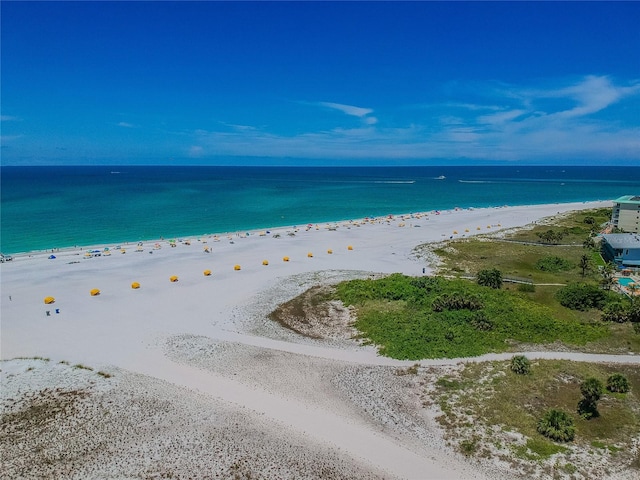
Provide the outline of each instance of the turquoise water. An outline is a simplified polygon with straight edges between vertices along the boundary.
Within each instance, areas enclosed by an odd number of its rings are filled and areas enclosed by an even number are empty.
[[[359,218],[439,209],[551,203],[615,199],[623,194],[640,194],[640,167],[379,167],[375,168],[289,167],[262,167],[88,166],[84,167],[1,167],[1,224],[0,249],[4,254],[81,245],[128,242],[180,236],[190,236]]]
[[[630,284],[635,282],[633,279],[629,278],[618,278],[618,283],[623,286],[627,287]]]

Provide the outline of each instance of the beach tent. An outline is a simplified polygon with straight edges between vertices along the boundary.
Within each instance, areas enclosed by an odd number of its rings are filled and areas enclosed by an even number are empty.
[[[55,302],[55,298],[50,296],[44,298],[44,303],[47,304],[53,304]]]
[[[350,245],[346,248],[350,251],[353,250],[353,246]]]
[[[313,253],[311,252],[310,251],[307,255],[307,257],[311,258],[313,257]]]
[[[55,255],[51,255],[47,258],[51,259],[55,259],[57,257]]]
[[[203,275],[206,276],[210,276],[212,274],[211,270],[207,270],[209,269],[205,270],[204,269]]]
[[[100,290],[96,288],[95,288],[91,290],[90,293],[91,296],[96,296],[100,294]]]
[[[332,254],[333,253],[332,249],[328,249],[327,252],[328,254]]]
[[[234,266],[234,270],[237,271],[241,270],[241,266],[237,264]]]
[[[283,259],[284,262],[289,262],[290,260],[291,259],[287,256],[284,256]]]
[[[172,282],[176,282],[178,281],[178,277],[174,275],[170,277],[170,281]]]
[[[138,282],[134,282],[131,284],[131,288],[134,289],[139,289],[140,287],[140,283]]]
[[[262,263],[262,265],[266,265],[265,266],[269,264],[268,260],[263,260]]]

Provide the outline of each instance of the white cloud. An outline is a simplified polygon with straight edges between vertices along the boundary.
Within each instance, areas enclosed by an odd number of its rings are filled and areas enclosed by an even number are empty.
[[[0,121],[18,121],[21,119],[15,116],[5,115],[0,115]]]
[[[335,103],[327,102],[319,102],[319,105],[329,108],[338,110],[348,115],[359,117],[363,117],[371,113],[373,113],[373,109],[365,108],[354,106]]]
[[[128,128],[136,128],[136,125],[126,122],[122,121],[117,124],[117,125],[121,127]]]
[[[551,86],[544,89],[519,85],[498,89],[493,85],[475,89],[473,102],[441,102],[419,109],[413,108],[404,125],[380,126],[372,109],[327,102],[312,104],[336,110],[361,120],[361,128],[339,128],[288,135],[277,134],[264,127],[260,129],[224,124],[227,128],[216,131],[197,130],[193,134],[190,156],[212,156],[217,155],[240,156],[361,159],[424,159],[469,158],[501,161],[512,160],[558,160],[612,158],[629,161],[637,158],[640,151],[640,119],[632,115],[612,120],[596,114],[616,104],[629,110],[637,109],[639,100],[631,97],[640,93],[640,84],[616,85],[610,78],[589,76],[569,84]],[[407,108],[399,105],[398,112],[408,112]],[[393,118],[402,118],[398,113]]]
[[[354,116],[360,118],[365,124],[370,125],[375,125],[378,121],[377,117],[369,116],[374,111],[373,109],[354,106],[330,102],[318,102],[317,105],[328,108],[332,109],[337,110],[345,114],[350,116]]]

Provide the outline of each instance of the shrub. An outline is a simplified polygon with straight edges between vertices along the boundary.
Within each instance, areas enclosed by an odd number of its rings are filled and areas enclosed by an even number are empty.
[[[561,305],[574,310],[586,311],[592,308],[602,308],[606,301],[606,296],[604,292],[595,285],[583,283],[572,283],[560,289],[556,294],[556,298],[560,301]]]
[[[469,322],[476,330],[483,331],[489,331],[493,330],[494,326],[493,322],[482,312],[474,312],[474,314],[470,317]]]
[[[615,303],[610,303],[604,306],[603,311],[601,318],[604,321],[623,323],[628,320],[628,312],[626,306],[619,302],[613,302]]]
[[[607,382],[606,388],[611,392],[622,393],[626,393],[630,390],[630,385],[628,379],[623,375],[619,373],[614,373],[608,377]]]
[[[597,402],[600,398],[603,392],[603,386],[601,381],[593,377],[589,377],[580,385],[580,389],[581,393],[585,399],[591,402]]]
[[[580,386],[580,388],[583,398],[578,404],[578,413],[587,420],[599,416],[599,413],[597,409],[597,402],[600,398],[603,392],[603,386],[601,381],[593,377],[589,377]]]
[[[542,258],[537,261],[535,267],[539,270],[549,272],[556,272],[569,270],[573,267],[573,263],[567,260],[557,256],[547,256]]]
[[[573,418],[567,413],[561,410],[553,409],[549,409],[539,421],[537,427],[537,431],[546,437],[553,440],[566,442],[574,439],[575,435],[575,428]]]
[[[471,295],[467,295],[457,292],[450,294],[444,294],[435,298],[432,304],[433,311],[437,312],[441,312],[445,310],[472,310],[470,311],[480,310],[483,306],[481,300],[476,297]]]
[[[636,334],[640,334],[640,323],[636,322],[637,323],[633,323],[633,327],[634,331]]]
[[[521,375],[525,375],[530,373],[530,363],[529,359],[525,356],[521,355],[516,356],[512,357],[510,367],[513,372]]]
[[[481,270],[477,273],[476,278],[478,285],[485,286],[496,289],[500,289],[503,283],[501,271],[495,268],[491,269],[487,269]]]

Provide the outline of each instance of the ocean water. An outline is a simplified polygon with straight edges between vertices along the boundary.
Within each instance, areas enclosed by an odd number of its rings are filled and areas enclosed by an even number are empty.
[[[10,253],[88,245],[119,243],[260,229],[279,226],[298,225],[440,209],[552,203],[614,199],[626,194],[640,194],[640,167],[459,166],[455,167],[285,167],[84,166],[80,167],[1,167],[1,207],[0,252]]]

